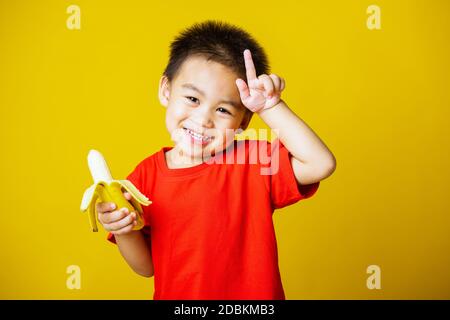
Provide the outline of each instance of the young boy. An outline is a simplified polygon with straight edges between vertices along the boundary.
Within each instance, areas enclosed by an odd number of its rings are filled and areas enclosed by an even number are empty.
[[[278,264],[277,248],[272,216],[275,209],[281,208],[312,196],[316,192],[320,181],[331,175],[335,168],[334,156],[315,133],[297,116],[292,112],[280,96],[285,86],[285,80],[273,74],[268,75],[268,63],[264,51],[248,33],[234,26],[218,22],[209,21],[193,26],[181,33],[171,45],[170,59],[159,85],[159,100],[166,109],[166,126],[174,141],[174,147],[165,147],[139,163],[127,178],[154,203],[144,209],[145,227],[138,231],[134,230],[136,216],[122,208],[115,208],[113,203],[97,203],[98,219],[109,233],[108,240],[117,244],[123,257],[135,272],[146,277],[154,276],[155,290],[153,299],[285,299]],[[233,140],[235,133],[246,129],[254,112],[270,127],[277,132],[277,139],[272,142],[256,140]],[[268,155],[268,161],[255,156]],[[124,193],[128,201],[131,195]]]

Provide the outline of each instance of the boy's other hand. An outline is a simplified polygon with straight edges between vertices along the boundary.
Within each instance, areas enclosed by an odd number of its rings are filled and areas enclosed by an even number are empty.
[[[238,88],[242,102],[244,106],[254,112],[258,113],[263,110],[270,108],[278,104],[281,98],[281,93],[285,87],[285,83],[284,79],[274,74],[267,75],[263,74],[257,77],[250,50],[246,49],[244,52],[244,57],[246,72],[247,82],[239,78],[235,81]]]
[[[130,233],[135,225],[137,224],[136,217],[136,213],[134,212],[129,213],[127,208],[121,208],[117,210],[115,204],[112,202],[101,202],[97,203],[96,207],[98,214],[98,219],[105,229],[115,235],[122,235]],[[124,192],[124,196],[128,201],[131,200],[131,196],[128,192]]]

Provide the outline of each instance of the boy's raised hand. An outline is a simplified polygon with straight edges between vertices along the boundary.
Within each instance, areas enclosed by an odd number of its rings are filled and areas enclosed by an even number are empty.
[[[105,229],[115,235],[122,235],[130,233],[135,225],[137,224],[136,216],[136,212],[129,213],[127,208],[121,208],[117,210],[114,203],[110,202],[101,202],[97,203],[96,207],[98,214],[98,219]],[[131,196],[128,192],[124,192],[124,196],[128,201],[131,200]]]
[[[261,111],[275,106],[280,100],[281,93],[284,89],[285,85],[284,79],[281,78],[274,74],[267,75],[263,74],[257,77],[250,50],[246,49],[244,52],[244,58],[246,70],[247,83],[241,79],[236,79],[236,84],[238,88],[243,105],[252,111],[257,113]]]

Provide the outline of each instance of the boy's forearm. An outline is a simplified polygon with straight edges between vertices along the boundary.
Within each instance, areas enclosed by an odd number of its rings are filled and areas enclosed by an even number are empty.
[[[293,157],[305,164],[309,163],[314,164],[332,165],[335,161],[333,154],[321,140],[306,123],[302,120],[281,100],[276,106],[262,111],[258,114],[266,124],[273,130],[278,130],[278,136],[280,140],[291,153]]]
[[[147,277],[151,277],[154,272],[152,259],[151,254],[151,248],[149,248],[143,235],[141,231],[133,231],[128,234],[120,235],[115,235],[116,242],[122,255],[129,265],[134,271],[140,275]]]

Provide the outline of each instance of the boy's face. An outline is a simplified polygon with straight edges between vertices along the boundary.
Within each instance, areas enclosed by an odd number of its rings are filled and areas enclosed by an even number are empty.
[[[246,129],[250,118],[241,102],[238,89],[235,82],[238,77],[231,69],[219,63],[212,61],[208,61],[202,56],[192,56],[185,61],[170,84],[164,76],[160,80],[159,96],[161,103],[167,108],[166,117],[166,125],[175,143],[174,149],[180,151],[186,156],[196,159],[200,159],[224,150],[233,141],[235,132],[238,128]]]

